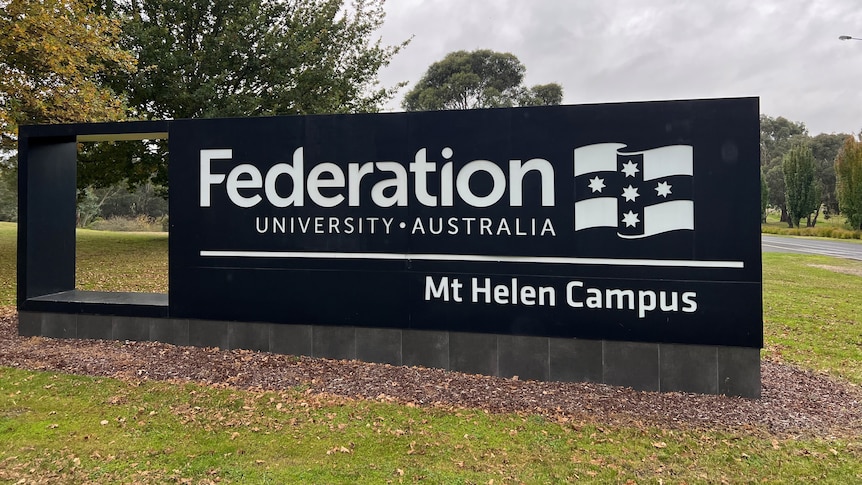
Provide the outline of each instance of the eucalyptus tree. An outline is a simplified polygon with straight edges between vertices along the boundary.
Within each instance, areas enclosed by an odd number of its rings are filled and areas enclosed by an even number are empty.
[[[787,222],[787,211],[785,193],[785,183],[782,163],[784,156],[794,144],[803,143],[808,140],[808,131],[803,123],[791,121],[783,117],[772,118],[766,115],[760,115],[760,131],[761,165],[764,175],[764,179],[768,187],[768,202],[770,206],[777,208],[781,211],[781,222]]]
[[[552,83],[527,87],[523,85],[526,68],[515,55],[487,50],[477,50],[472,52],[458,51],[450,53],[441,60],[432,64],[420,80],[406,95],[401,106],[408,111],[418,111],[452,109],[467,109],[518,106],[555,105],[562,103],[563,88],[558,83]]]
[[[836,181],[835,162],[838,155],[847,138],[853,136],[845,133],[832,133],[830,134],[819,134],[810,138],[809,143],[815,162],[815,176],[819,191],[821,202],[828,218],[840,211],[838,201]]]

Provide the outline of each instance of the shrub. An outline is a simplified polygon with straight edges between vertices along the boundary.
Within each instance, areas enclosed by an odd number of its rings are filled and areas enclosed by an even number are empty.
[[[103,231],[130,232],[164,232],[167,226],[166,224],[167,216],[156,218],[140,215],[134,218],[120,217],[113,217],[106,219],[98,219],[88,226],[89,229]]]
[[[850,230],[842,228],[832,227],[816,227],[794,228],[779,227],[774,225],[767,225],[765,224],[761,226],[761,233],[766,234],[804,236],[823,237],[841,239],[862,239],[862,230]]]

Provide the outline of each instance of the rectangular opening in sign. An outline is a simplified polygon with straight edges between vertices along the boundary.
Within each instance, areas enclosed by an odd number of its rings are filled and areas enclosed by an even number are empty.
[[[75,289],[86,291],[141,293],[167,293],[168,254],[167,148],[165,139],[85,141],[94,137],[80,137],[77,149],[76,218],[76,262]]]

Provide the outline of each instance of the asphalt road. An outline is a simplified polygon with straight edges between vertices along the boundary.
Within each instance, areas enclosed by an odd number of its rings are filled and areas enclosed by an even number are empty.
[[[766,235],[762,235],[762,252],[777,252],[807,254],[815,254],[862,261],[862,244],[857,243],[845,242],[838,240],[829,240],[789,237]]]

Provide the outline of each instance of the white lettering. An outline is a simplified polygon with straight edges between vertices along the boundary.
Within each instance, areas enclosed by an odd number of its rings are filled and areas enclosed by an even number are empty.
[[[527,306],[534,306],[536,302],[535,300],[536,296],[536,291],[534,287],[530,286],[525,286],[520,288],[520,298],[522,303]]]
[[[422,147],[416,154],[413,162],[409,164],[410,171],[415,174],[414,178],[415,194],[418,201],[423,205],[433,207],[437,207],[437,198],[429,194],[427,187],[428,182],[427,178],[427,174],[436,171],[436,163],[426,161],[426,149]]]
[[[697,311],[698,306],[695,300],[696,296],[697,296],[695,292],[686,292],[682,294],[682,302],[686,305],[682,309],[683,312],[691,313]]]
[[[303,206],[304,198],[303,189],[304,185],[303,180],[303,148],[301,147],[294,151],[293,158],[293,164],[279,163],[272,167],[267,173],[265,179],[265,193],[268,201],[275,207],[299,206]],[[292,180],[292,189],[290,194],[286,197],[281,197],[278,193],[276,189],[277,180],[280,175],[286,175]]]
[[[605,292],[606,302],[607,308],[612,308],[613,302],[616,298],[616,309],[623,309],[625,305],[630,310],[634,309],[634,291],[630,290],[614,289],[607,289]]]
[[[212,170],[212,160],[232,160],[232,149],[201,149],[200,154],[200,207],[211,207],[213,187],[223,184],[231,202],[241,207],[253,207],[264,199],[274,207],[304,206],[306,193],[315,206],[329,208],[345,203],[352,207],[361,206],[365,193],[370,195],[371,202],[379,207],[407,206],[412,193],[419,205],[430,207],[454,207],[456,196],[467,205],[482,208],[497,204],[509,189],[509,206],[523,207],[525,194],[538,192],[539,203],[543,206],[553,206],[555,191],[553,165],[547,160],[536,157],[525,162],[515,159],[509,161],[508,166],[501,166],[489,160],[475,160],[467,162],[456,172],[451,148],[445,147],[441,150],[442,162],[439,169],[439,192],[434,195],[432,188],[433,175],[437,173],[438,163],[427,159],[428,148],[421,148],[416,152],[412,162],[405,164],[395,161],[350,162],[344,166],[330,162],[312,163],[306,175],[303,146],[294,150],[291,163],[277,163],[262,172],[256,165],[248,163],[235,166],[226,174]],[[363,191],[362,180],[376,172],[389,172],[387,176]],[[521,235],[536,234],[536,220],[525,220],[531,227],[518,226],[519,220],[515,221],[515,232]],[[480,234],[488,235],[494,232],[484,220],[478,228]],[[553,227],[546,218],[541,232],[555,235]],[[512,225],[507,221],[506,225],[496,229],[498,233],[512,233]],[[482,184],[478,185],[476,176],[481,172]],[[533,179],[532,171],[537,174],[538,179]]]
[[[333,163],[325,162],[317,165],[312,168],[308,175],[307,188],[309,196],[314,203],[321,207],[335,207],[345,200],[343,194],[338,194],[331,196],[326,196],[320,193],[320,189],[325,188],[345,188],[345,182],[344,174],[340,167]],[[330,174],[325,178],[324,174]]]
[[[260,171],[254,166],[250,164],[240,164],[233,169],[228,175],[226,185],[226,189],[230,200],[239,207],[248,208],[258,204],[262,199],[260,195],[256,194],[250,197],[245,197],[238,192],[242,189],[258,189],[262,187],[262,179]],[[248,175],[248,178],[240,178],[244,175]]]
[[[588,288],[587,291],[588,297],[585,301],[587,308],[596,309],[603,307],[602,300],[602,294],[600,290],[595,288]]]
[[[440,195],[441,201],[441,206],[446,207],[452,207],[454,198],[453,183],[453,162],[449,162],[444,164],[441,170],[441,191]]]
[[[225,180],[225,174],[211,174],[211,161],[214,159],[224,159],[228,160],[232,159],[232,149],[205,149],[200,151],[200,207],[210,207],[211,203],[211,185],[220,184]]]
[[[539,305],[543,305],[556,306],[556,290],[552,287],[544,286],[539,288]]]
[[[268,228],[268,218],[263,218],[264,224],[262,228],[261,229],[260,222],[261,218],[260,217],[256,217],[256,226],[257,232],[262,234],[267,232]]]
[[[479,286],[478,278],[472,278],[472,302],[479,302],[479,294],[484,295],[484,299],[485,303],[491,303],[491,287],[490,278],[484,278],[484,286]]]
[[[404,166],[396,162],[377,162],[376,167],[381,170],[392,172],[395,176],[390,179],[380,181],[373,186],[371,191],[372,199],[378,207],[390,207],[394,205],[401,206],[407,206],[408,197],[407,186],[407,174]],[[386,188],[395,187],[394,194],[388,196],[384,193]]]
[[[668,292],[662,291],[660,293],[660,309],[663,311],[678,311],[678,293],[674,291],[675,292],[670,292],[671,302],[667,303]]]
[[[366,175],[371,174],[374,170],[372,161],[364,164],[354,163],[348,163],[348,202],[349,206],[355,207],[360,205],[360,193],[361,179]]]
[[[577,281],[571,281],[567,284],[566,291],[566,296],[568,305],[574,308],[582,308],[584,305],[584,303],[574,299],[574,288],[581,288],[584,286],[583,282]]]
[[[656,295],[654,291],[648,290],[639,290],[638,293],[638,318],[644,318],[647,311],[651,311],[656,309]]]
[[[458,173],[456,181],[456,187],[458,194],[464,202],[474,207],[487,207],[493,205],[501,199],[505,191],[506,183],[506,179],[502,170],[498,165],[486,160],[476,160],[466,164]],[[470,187],[470,180],[473,175],[479,171],[483,171],[489,174],[492,179],[492,188],[489,194],[482,196],[475,195]]]
[[[553,166],[546,160],[538,158],[529,160],[526,164],[522,165],[521,160],[510,160],[509,165],[510,189],[510,206],[519,207],[523,205],[523,179],[525,174],[530,171],[537,171],[540,175],[541,185],[541,202],[542,206],[554,206],[554,173]]]

